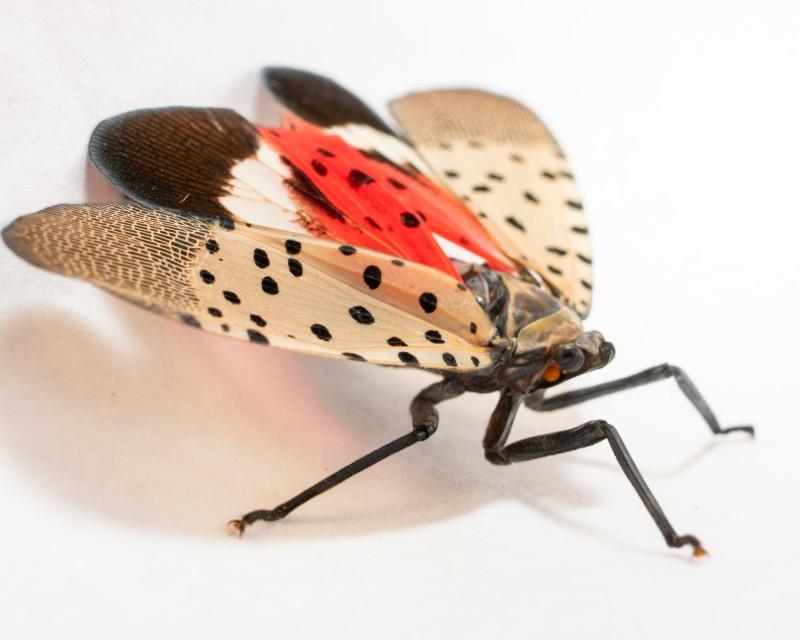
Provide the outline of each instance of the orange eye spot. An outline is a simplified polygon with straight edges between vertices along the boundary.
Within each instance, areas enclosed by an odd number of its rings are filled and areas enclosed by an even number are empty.
[[[550,366],[545,369],[543,376],[544,380],[551,383],[558,381],[561,376],[561,370],[556,366]]]

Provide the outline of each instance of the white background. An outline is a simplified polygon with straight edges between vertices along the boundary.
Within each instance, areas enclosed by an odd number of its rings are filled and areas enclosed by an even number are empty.
[[[437,437],[352,480],[279,524],[255,527],[240,542],[223,525],[249,508],[273,506],[332,470],[408,430],[407,403],[430,376],[270,351],[201,334],[129,306],[92,287],[34,269],[0,246],[0,635],[5,638],[451,637],[456,638],[797,638],[798,522],[798,231],[800,17],[793,3],[663,3],[661,11],[644,3],[376,2],[17,2],[3,0],[0,33],[0,223],[51,204],[116,197],[85,159],[88,136],[98,120],[129,109],[179,104],[233,107],[250,118],[259,117],[259,66],[270,63],[306,67],[333,76],[377,107],[408,90],[444,85],[476,85],[513,95],[539,110],[573,160],[592,225],[596,264],[596,301],[590,322],[618,346],[613,365],[570,386],[589,385],[668,360],[686,368],[725,424],[755,423],[759,436],[714,439],[671,381],[552,414],[520,413],[516,435],[569,427],[600,416],[616,424],[677,530],[699,535],[713,555],[701,563],[666,547],[605,445],[506,469],[485,463],[479,441],[495,397],[468,396],[444,405]]]

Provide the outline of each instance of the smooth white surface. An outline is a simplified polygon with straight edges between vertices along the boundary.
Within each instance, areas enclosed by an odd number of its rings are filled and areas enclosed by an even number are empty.
[[[798,278],[799,18],[795,3],[670,3],[659,11],[643,3],[225,2],[46,3],[3,1],[0,25],[1,223],[56,202],[103,201],[115,195],[86,161],[87,136],[101,118],[135,108],[178,104],[227,106],[255,119],[260,109],[258,68],[265,63],[289,64],[328,73],[378,107],[404,91],[440,85],[478,85],[513,95],[536,108],[561,139],[580,179],[594,234],[596,301],[590,323],[617,344],[617,361],[571,387],[611,379],[669,359],[688,370],[724,424],[755,423],[759,438],[714,439],[671,381],[552,414],[520,413],[517,437],[604,417],[616,424],[677,530],[700,535],[713,556],[705,563],[687,560],[687,550],[668,550],[605,445],[506,469],[485,463],[479,443],[495,397],[468,396],[444,405],[437,437],[352,480],[279,524],[255,528],[241,542],[228,535],[223,523],[247,509],[272,506],[330,471],[408,429],[407,404],[429,375],[309,358],[203,335],[138,310],[82,283],[35,270],[0,246],[0,635],[4,638],[450,638],[797,638],[798,521]]]

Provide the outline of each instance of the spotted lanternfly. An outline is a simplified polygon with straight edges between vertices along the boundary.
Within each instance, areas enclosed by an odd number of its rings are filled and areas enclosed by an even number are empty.
[[[565,452],[606,440],[670,547],[691,546],[697,556],[705,553],[697,537],[676,534],[636,467],[616,429],[604,420],[507,443],[520,404],[536,411],[549,411],[672,376],[715,434],[754,430],[748,426],[723,429],[684,371],[666,364],[611,382],[549,397],[548,388],[609,363],[615,350],[597,331],[583,331],[592,296],[592,263],[586,219],[571,169],[554,138],[532,111],[509,99],[478,90],[437,90],[407,95],[390,106],[406,137],[401,137],[356,97],[326,78],[293,69],[267,68],[263,82],[282,113],[278,126],[256,126],[229,109],[176,107],[135,111],[104,120],[92,134],[88,152],[95,166],[132,202],[123,204],[57,205],[18,219],[2,231],[6,244],[27,261],[52,271],[85,279],[141,306],[214,333],[316,355],[429,370],[442,378],[419,393],[411,404],[412,431],[334,473],[274,509],[253,511],[230,523],[240,532],[257,520],[274,521],[360,471],[434,434],[438,424],[436,404],[468,392],[501,392],[483,440],[487,460],[500,466]]]

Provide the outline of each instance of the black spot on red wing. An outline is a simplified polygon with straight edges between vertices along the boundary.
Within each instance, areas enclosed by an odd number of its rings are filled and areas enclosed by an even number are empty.
[[[369,310],[362,306],[354,306],[349,309],[349,313],[353,319],[357,322],[361,324],[371,324],[375,322],[374,317]]]
[[[583,205],[581,202],[572,200],[567,200],[566,199],[565,204],[571,208],[578,210],[582,210],[583,209]]]
[[[380,268],[374,265],[368,265],[363,272],[363,277],[364,281],[370,289],[376,289],[381,285],[382,276]]]
[[[388,338],[387,340],[387,344],[394,347],[403,347],[408,345],[403,340],[398,337],[393,337]]]
[[[453,367],[457,366],[457,362],[455,357],[451,353],[445,352],[442,354],[442,358],[446,365]]]
[[[323,176],[327,175],[327,168],[322,162],[315,158],[311,161],[311,165],[314,170],[318,175]]]
[[[480,363],[478,358],[474,356],[471,356],[471,361],[475,367],[478,367]]]
[[[254,262],[258,268],[265,268],[269,266],[270,262],[267,253],[262,248],[258,248],[254,250],[253,257]]]
[[[396,266],[404,266],[405,263],[402,260],[398,259],[395,259],[391,260],[391,263]]]
[[[427,313],[431,313],[435,311],[437,307],[438,301],[436,295],[430,292],[423,292],[419,298],[419,302],[422,309]]]
[[[342,355],[350,360],[354,361],[358,361],[365,362],[366,360],[364,357],[354,353],[348,352],[342,352]]]
[[[425,332],[425,338],[430,342],[434,344],[442,344],[445,342],[441,335],[440,331],[434,330],[429,330]]]
[[[256,314],[250,314],[250,320],[258,326],[260,327],[264,327],[268,324],[267,323],[260,315]]]
[[[179,317],[185,324],[194,328],[201,328],[201,324],[196,317],[191,314],[183,314]]]
[[[292,239],[285,240],[285,248],[288,254],[293,255],[300,253],[302,246],[300,242],[296,240]]]
[[[546,251],[557,255],[562,256],[566,255],[567,251],[564,249],[556,247],[548,246],[547,248],[546,246]]]
[[[369,216],[365,216],[364,219],[370,226],[378,230],[382,229],[380,225],[372,218]]]
[[[240,304],[241,300],[235,292],[226,290],[223,293],[224,298],[229,302],[233,304]]]
[[[269,344],[268,338],[257,330],[247,329],[247,334],[250,341],[255,343],[267,345]]]
[[[211,316],[216,317],[220,317],[222,316],[222,312],[218,308],[212,307],[208,307],[207,311]]]
[[[471,322],[469,326],[470,330],[470,333],[475,334],[477,331],[477,325],[475,322]]]
[[[398,357],[403,363],[411,365],[418,365],[419,363],[418,359],[412,354],[407,352],[398,352]]]
[[[355,254],[357,250],[356,249],[355,247],[348,245],[340,245],[339,250],[343,255],[348,256]]]
[[[319,339],[326,342],[331,340],[332,336],[328,328],[323,325],[314,323],[310,327],[311,332]]]
[[[233,220],[229,218],[225,217],[219,217],[219,224],[222,228],[230,231],[235,229],[235,224]]]
[[[372,177],[357,169],[352,169],[347,176],[348,183],[352,188],[357,189],[366,184],[370,184],[376,181]]]
[[[533,203],[538,203],[539,201],[537,197],[532,193],[529,191],[525,191],[524,194],[525,199]]]
[[[215,253],[219,250],[219,246],[218,242],[214,239],[208,239],[205,244],[206,248],[211,254]]]
[[[297,260],[293,258],[288,258],[288,267],[290,272],[293,276],[298,277],[302,276],[303,272],[303,267],[301,263]]]
[[[206,270],[201,270],[199,273],[200,277],[205,284],[211,284],[215,282],[215,276],[210,272]]]
[[[319,148],[318,151],[320,154],[326,157],[331,158],[336,157],[335,154],[323,148]]]
[[[523,232],[525,231],[524,225],[517,219],[513,216],[509,216],[506,218],[506,222],[513,227]]]
[[[271,277],[267,276],[268,277],[263,278],[261,283],[261,287],[264,293],[271,295],[277,295],[279,292],[279,287],[277,282]]]
[[[405,184],[391,177],[387,179],[388,183],[397,189],[401,190],[405,190],[406,188]]]
[[[400,214],[401,221],[403,225],[409,228],[413,228],[418,227],[420,223],[417,217],[413,214],[409,212],[404,212]]]

